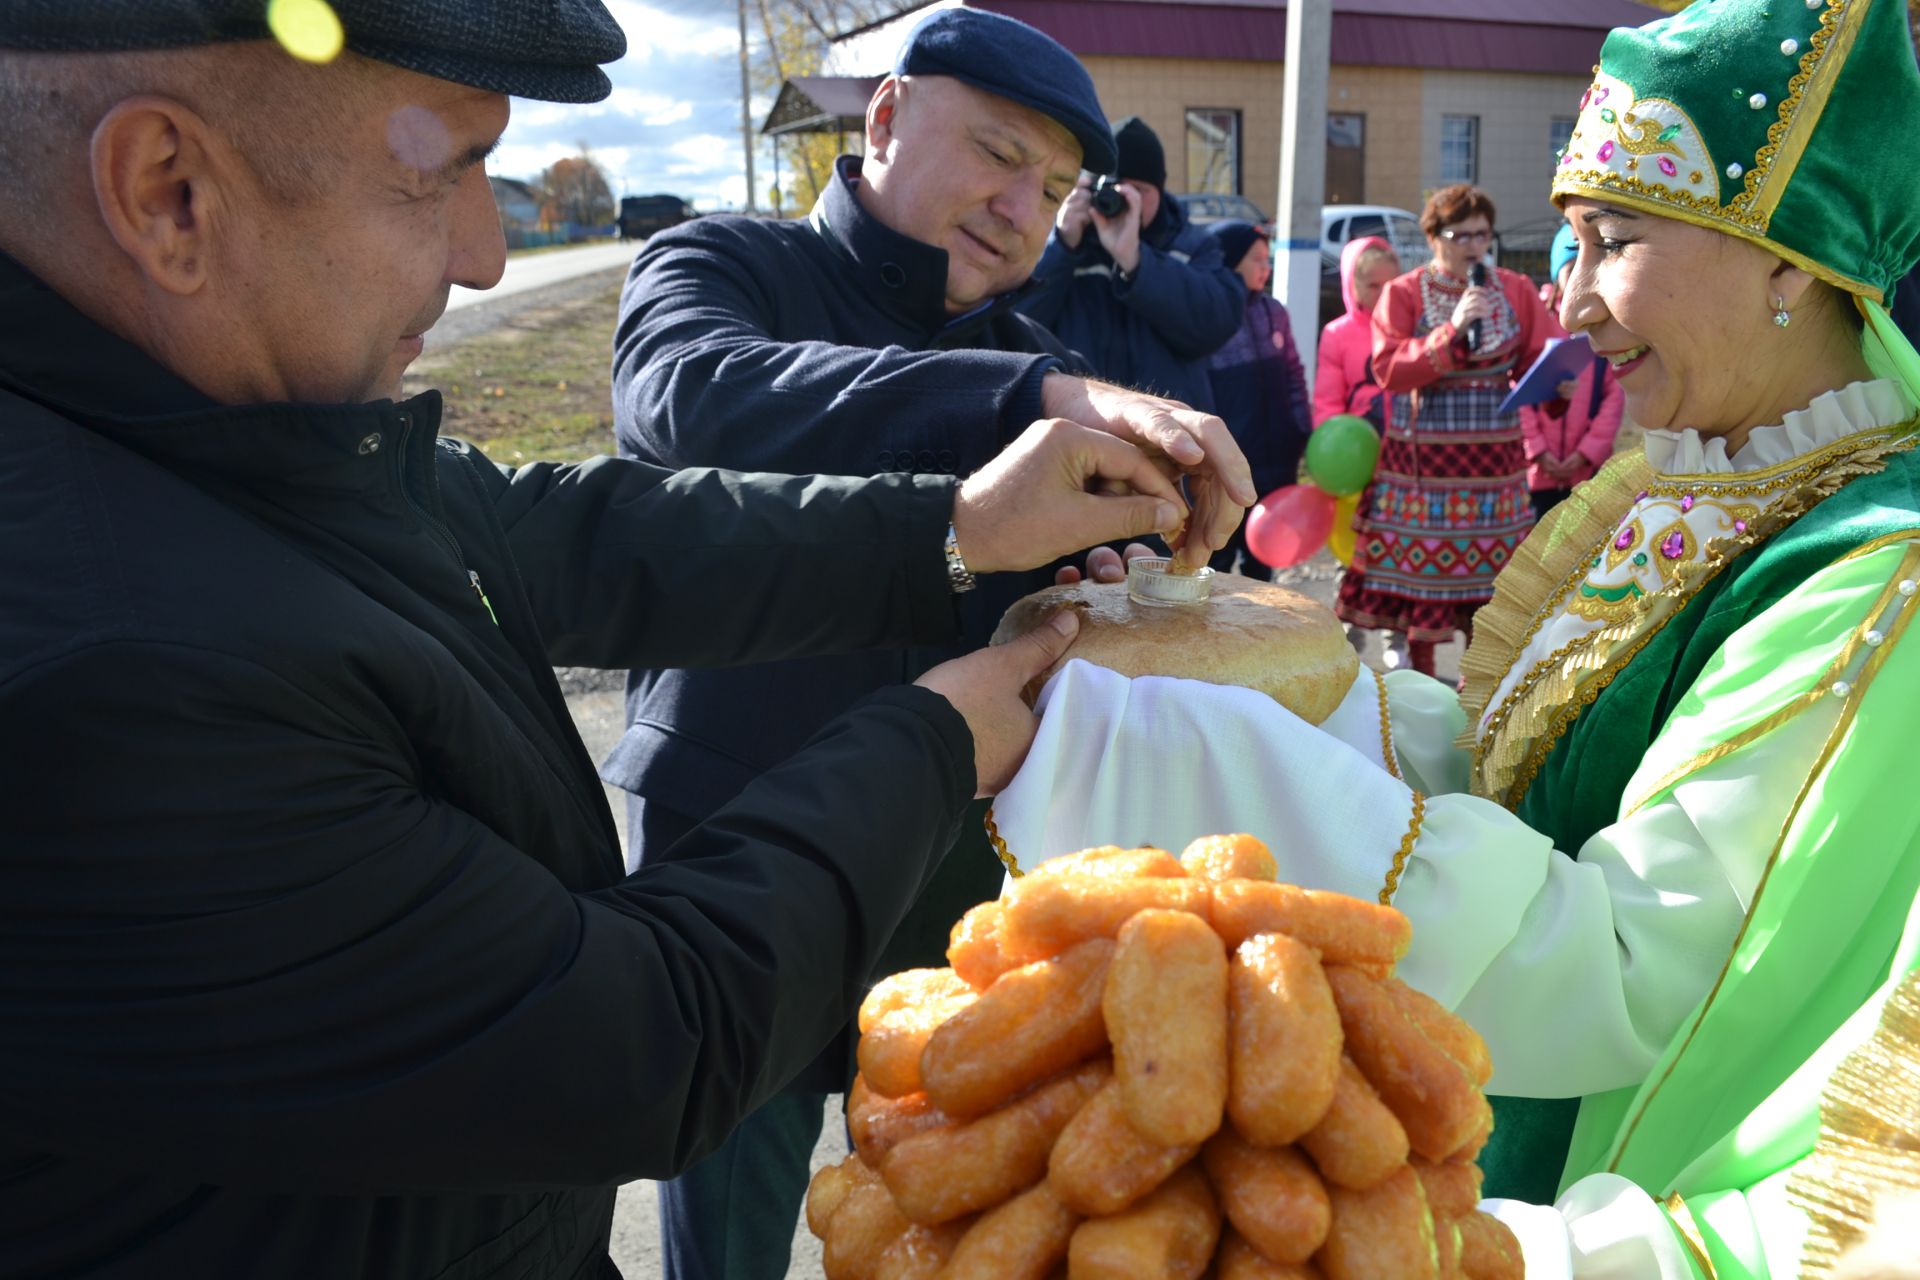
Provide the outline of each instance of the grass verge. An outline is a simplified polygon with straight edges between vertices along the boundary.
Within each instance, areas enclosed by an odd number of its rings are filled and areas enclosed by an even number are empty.
[[[621,283],[615,282],[603,291],[562,304],[522,312],[501,328],[424,356],[406,376],[402,394],[411,395],[430,388],[440,389],[446,403],[440,433],[473,441],[497,462],[513,465],[536,461],[574,461],[613,451],[610,363],[612,334],[617,314]]]

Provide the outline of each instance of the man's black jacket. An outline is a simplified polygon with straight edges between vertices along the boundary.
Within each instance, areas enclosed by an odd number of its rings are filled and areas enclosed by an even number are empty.
[[[1008,295],[956,321],[945,310],[947,253],[893,231],[867,213],[854,193],[858,163],[844,158],[808,221],[782,223],[731,217],[704,218],[655,236],[636,259],[624,295],[614,357],[616,427],[621,453],[671,467],[722,466],[758,471],[869,474],[895,470],[964,477],[1040,416],[1040,381],[1047,371],[1079,363],[1038,324],[1012,310],[1019,295]],[[608,782],[695,820],[724,804],[763,771],[780,763],[847,707],[874,690],[911,681],[930,666],[986,642],[1008,604],[1052,582],[1052,569],[991,577],[963,599],[962,644],[907,652],[880,651],[718,670],[636,670],[629,684],[628,731],[601,769]],[[938,886],[914,913],[885,962],[888,967],[940,964],[949,928],[965,908],[996,893],[1002,874],[977,821],[968,825]],[[845,1056],[831,1055],[803,1086],[832,1092],[845,1085]]]
[[[606,1251],[615,1184],[682,1170],[812,1057],[847,1016],[856,988],[952,837],[975,786],[968,730],[945,700],[911,687],[867,699],[714,815],[670,862],[623,879],[617,833],[550,666],[692,665],[951,639],[956,623],[941,556],[953,481],[895,476],[864,482],[664,470],[620,459],[506,471],[436,437],[438,395],[362,406],[218,408],[0,257],[0,1275],[106,1277],[559,1277],[612,1274]]]

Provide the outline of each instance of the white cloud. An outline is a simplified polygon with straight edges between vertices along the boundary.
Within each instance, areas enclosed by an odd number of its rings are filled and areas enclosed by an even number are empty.
[[[697,17],[677,14],[634,0],[606,0],[607,6],[626,34],[629,61],[648,61],[661,54],[709,56],[737,52],[738,32],[734,14]]]

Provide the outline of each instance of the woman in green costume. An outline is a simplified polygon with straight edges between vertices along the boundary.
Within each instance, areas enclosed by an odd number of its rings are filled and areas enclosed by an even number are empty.
[[[995,814],[1010,854],[1024,863],[1100,842],[1181,844],[1198,833],[1250,830],[1274,847],[1283,879],[1393,901],[1416,925],[1403,975],[1473,1021],[1493,1049],[1497,1128],[1482,1164],[1536,1276],[1794,1276],[1807,1223],[1784,1193],[1792,1168],[1813,1148],[1822,1082],[1874,1025],[1883,993],[1920,961],[1920,801],[1913,784],[1914,715],[1920,704],[1920,456],[1920,359],[1887,318],[1884,296],[1920,254],[1920,77],[1900,0],[1701,0],[1677,16],[1610,35],[1552,189],[1580,239],[1561,319],[1612,360],[1646,442],[1576,491],[1521,547],[1477,619],[1461,695],[1410,672],[1361,676],[1329,722],[1309,727],[1250,690],[1119,675],[1071,662],[1044,690],[1041,736]]]

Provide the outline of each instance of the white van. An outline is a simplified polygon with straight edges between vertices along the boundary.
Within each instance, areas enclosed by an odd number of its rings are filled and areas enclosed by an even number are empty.
[[[1416,215],[1404,209],[1375,205],[1336,204],[1323,206],[1321,248],[1324,265],[1329,264],[1337,272],[1341,251],[1350,240],[1378,235],[1388,240],[1401,260],[1403,269],[1411,270],[1431,255]]]

